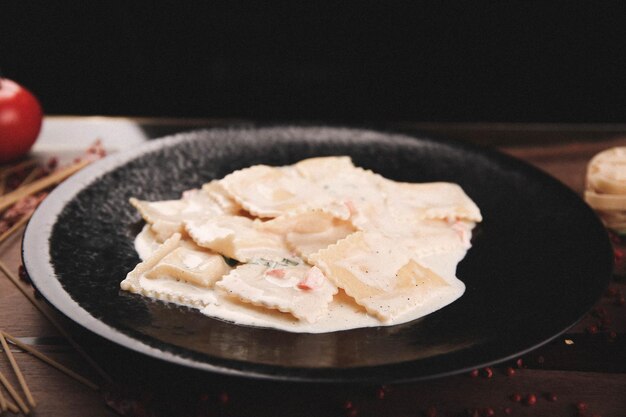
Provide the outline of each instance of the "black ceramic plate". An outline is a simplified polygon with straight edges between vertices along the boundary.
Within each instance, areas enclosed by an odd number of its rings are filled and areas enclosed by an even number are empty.
[[[545,343],[570,327],[589,310],[608,283],[612,263],[610,246],[603,228],[591,210],[572,192],[541,172],[509,157],[465,145],[394,134],[340,128],[278,127],[197,131],[152,142],[139,149],[117,154],[95,163],[57,188],[37,210],[26,231],[23,249],[24,262],[35,286],[50,303],[80,325],[120,345],[170,362],[219,373],[280,380],[366,382],[406,381],[451,374],[513,358]],[[204,316],[197,311],[119,291],[119,283],[139,260],[133,249],[133,238],[140,226],[140,217],[126,201],[132,196],[150,200],[177,198],[181,192],[240,168],[255,164],[286,165],[311,156],[349,154],[358,165],[399,181],[452,181],[460,184],[481,209],[485,220],[476,230],[472,249],[458,267],[458,277],[466,283],[466,293],[454,303],[422,319],[392,327],[369,328],[322,334],[300,334],[234,325]]]

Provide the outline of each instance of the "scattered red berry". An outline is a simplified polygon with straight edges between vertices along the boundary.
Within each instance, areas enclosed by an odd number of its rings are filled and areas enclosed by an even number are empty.
[[[524,402],[524,404],[531,406],[535,405],[537,401],[537,398],[535,394],[528,394],[525,399]]]
[[[511,395],[511,400],[515,402],[519,402],[523,399],[522,398],[521,394],[517,393],[515,393]]]
[[[546,395],[545,396],[548,401],[552,402],[556,402],[558,399],[557,395],[554,393],[546,393]]]
[[[588,406],[587,405],[585,402],[580,401],[575,404],[575,406],[576,410],[581,413],[583,413],[586,411],[587,411]]]
[[[489,367],[487,367],[483,369],[483,376],[488,379],[493,377],[493,370]]]
[[[504,413],[508,415],[512,414],[512,409],[511,407],[507,407],[503,409]]]
[[[479,370],[477,369],[473,369],[475,370],[472,370],[469,374],[470,377],[475,378],[479,376]]]
[[[342,406],[343,409],[348,410],[353,408],[353,403],[350,401],[348,400],[344,402]]]
[[[622,250],[616,248],[615,250],[614,248],[614,257],[616,261],[617,261],[621,260],[624,256],[624,254]]]
[[[381,387],[376,390],[376,397],[381,400],[385,398],[386,396],[386,390],[382,387]]]
[[[598,333],[598,326],[597,326],[594,324],[587,326],[586,331],[590,334],[594,334]]]
[[[59,163],[59,161],[57,157],[50,157],[46,164],[46,169],[50,171],[52,171],[58,167]]]
[[[30,280],[23,265],[21,263],[18,269],[18,275],[21,280],[28,283],[30,282]]]
[[[507,367],[505,371],[505,374],[510,377],[511,376],[515,375],[516,372],[514,368],[510,367]]]
[[[516,365],[518,368],[522,368],[523,366],[523,361],[520,357],[518,360],[517,358]]]
[[[489,407],[488,407],[483,410],[483,416],[487,417],[491,417],[495,416],[495,411],[493,408]]]

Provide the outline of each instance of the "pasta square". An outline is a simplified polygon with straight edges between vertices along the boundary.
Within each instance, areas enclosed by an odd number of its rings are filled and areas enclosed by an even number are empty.
[[[281,216],[260,225],[260,228],[285,236],[285,240],[290,248],[299,256],[308,259],[308,256],[337,242],[357,230],[353,226],[349,221],[343,220],[321,210],[308,210],[305,211]]]
[[[283,265],[269,266],[264,262],[240,265],[215,285],[229,295],[247,303],[291,314],[297,318],[312,323],[325,313],[337,289],[322,273],[319,269],[302,263],[298,265]]]
[[[166,301],[172,301],[192,306],[203,306],[215,302],[216,298],[214,291],[210,286],[231,269],[226,265],[220,265],[219,260],[212,257],[220,255],[206,253],[200,263],[190,268],[189,263],[185,264],[185,260],[180,258],[181,253],[176,251],[183,249],[189,251],[193,250],[185,247],[180,234],[176,233],[168,239],[147,259],[136,266],[121,283],[121,289]],[[200,256],[199,251],[195,251],[194,256]]]
[[[225,261],[223,256],[202,249],[194,245],[188,244],[175,249],[163,258],[149,271],[144,274],[148,278],[170,277],[171,279],[181,280],[201,287],[212,288],[214,283],[227,274],[231,269]]]
[[[386,322],[406,313],[424,302],[424,298],[431,297],[440,289],[449,286],[447,282],[432,271],[422,266],[414,260],[411,252],[400,246],[394,240],[376,232],[356,232],[334,245],[311,256],[311,261],[323,271],[335,285],[343,290],[371,314]]]
[[[383,186],[387,196],[387,209],[399,218],[408,219],[438,219],[463,220],[475,222],[481,221],[482,217],[479,209],[476,205],[465,193],[459,185],[452,183],[439,182],[427,183],[398,183],[385,179]]]
[[[322,189],[299,175],[297,171],[289,167],[273,167],[262,165],[259,165],[233,172],[224,178],[221,183],[230,195],[246,210],[253,215],[262,218],[269,218],[276,217],[289,212],[305,208],[318,208],[323,207],[345,218],[349,216],[348,208],[340,204],[336,204],[330,196]]]
[[[204,219],[193,219],[185,222],[185,229],[196,244],[209,249],[240,262],[249,262],[252,258],[265,257],[288,257],[292,256],[282,237],[276,234],[262,230],[258,227],[258,223],[246,217],[222,215]]]
[[[220,204],[210,195],[202,190],[195,189],[184,192],[182,198],[178,200],[168,200],[151,202],[131,198],[129,201],[139,212],[145,221],[150,224],[157,237],[161,242],[168,238],[173,234],[183,232],[183,221],[186,219],[202,217],[209,215],[224,214],[224,210]]]
[[[344,172],[355,168],[349,156],[329,156],[327,157],[319,157],[309,158],[298,162],[293,166],[300,174],[303,177],[314,182],[318,183],[327,179],[335,176],[340,172]]]

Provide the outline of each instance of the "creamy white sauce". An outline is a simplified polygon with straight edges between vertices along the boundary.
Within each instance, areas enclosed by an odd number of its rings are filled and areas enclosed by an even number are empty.
[[[465,257],[466,249],[458,249],[447,253],[430,255],[418,259],[422,265],[432,270],[446,280],[449,286],[443,287],[427,295],[421,304],[409,313],[398,317],[394,320],[383,324],[380,320],[368,314],[341,291],[334,297],[325,315],[313,323],[297,319],[290,314],[266,309],[242,303],[224,296],[221,292],[211,289],[197,287],[183,282],[164,277],[154,279],[140,278],[141,286],[150,294],[175,294],[175,299],[169,297],[167,301],[183,305],[197,306],[203,314],[240,325],[244,325],[274,328],[292,332],[315,333],[332,332],[356,328],[396,325],[415,320],[442,308],[458,299],[465,292],[465,284],[456,278],[456,265]],[[135,248],[142,259],[146,259],[159,246],[147,225],[135,239]]]
[[[160,244],[157,240],[155,235],[150,228],[150,227],[147,223],[136,237],[134,243],[134,247],[136,251],[140,258],[144,261],[150,257],[153,253],[160,245]]]

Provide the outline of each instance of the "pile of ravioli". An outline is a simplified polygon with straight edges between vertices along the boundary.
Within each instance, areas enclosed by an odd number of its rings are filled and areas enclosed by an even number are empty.
[[[179,200],[155,201],[129,200],[146,222],[143,235],[151,241],[150,252],[121,283],[122,289],[150,297],[198,308],[236,303],[273,314],[278,311],[312,324],[323,317],[339,294],[367,314],[386,324],[418,308],[428,294],[448,285],[447,281],[419,261],[425,256],[469,248],[472,227],[482,220],[480,210],[457,184],[440,182],[430,183],[408,183],[396,182],[354,165],[348,156],[308,158],[293,165],[277,167],[258,165],[236,171],[219,180],[214,180],[197,189],[186,191]]]

